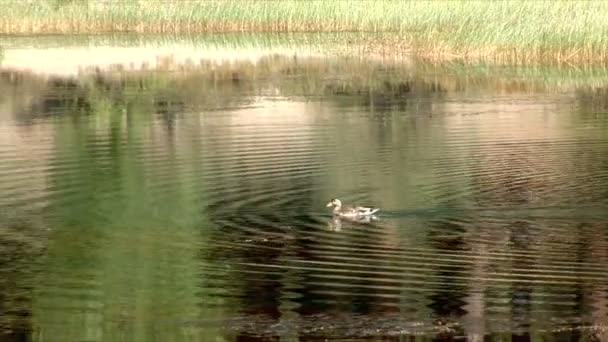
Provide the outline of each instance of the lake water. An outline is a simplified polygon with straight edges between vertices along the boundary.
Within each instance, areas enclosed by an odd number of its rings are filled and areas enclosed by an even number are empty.
[[[514,69],[456,65],[443,67],[353,58],[269,55],[253,62],[207,63],[138,70],[121,67],[85,72],[78,76],[50,75],[49,70],[20,71],[0,66],[0,341],[413,341],[466,339],[474,341],[599,340],[607,339],[608,301],[608,90],[601,80],[588,84],[565,71]],[[334,196],[348,203],[381,207],[376,221],[362,222],[334,219],[325,205]],[[38,63],[45,68],[44,49]]]

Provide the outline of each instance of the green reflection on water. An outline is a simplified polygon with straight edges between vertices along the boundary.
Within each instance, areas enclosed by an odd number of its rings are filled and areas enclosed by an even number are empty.
[[[212,292],[222,284],[211,288],[203,286],[207,280],[201,272],[203,261],[200,253],[206,249],[205,231],[209,229],[201,203],[205,187],[196,175],[200,173],[200,154],[192,153],[187,160],[177,160],[170,146],[158,151],[153,161],[147,161],[138,142],[144,134],[149,134],[146,115],[133,106],[126,121],[120,110],[107,105],[103,100],[92,102],[91,114],[99,119],[88,122],[69,122],[58,125],[55,137],[56,154],[74,163],[72,171],[54,173],[50,180],[51,186],[57,189],[75,189],[74,193],[58,191],[51,205],[52,225],[47,254],[39,277],[44,280],[44,287],[37,289],[33,305],[35,339],[41,341],[142,341],[159,340],[168,341],[205,340],[218,334],[214,329],[198,329],[193,323],[202,318],[219,316],[226,309]],[[103,136],[110,138],[98,146],[93,142]],[[163,163],[161,168],[147,163]],[[54,167],[61,167],[59,159]],[[153,189],[149,184],[158,184]]]

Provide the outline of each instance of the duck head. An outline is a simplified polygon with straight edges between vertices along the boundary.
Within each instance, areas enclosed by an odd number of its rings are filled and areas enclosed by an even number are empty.
[[[335,198],[333,199],[331,199],[329,203],[325,206],[328,207],[334,207],[334,209],[339,209],[342,205],[341,201],[339,199]]]

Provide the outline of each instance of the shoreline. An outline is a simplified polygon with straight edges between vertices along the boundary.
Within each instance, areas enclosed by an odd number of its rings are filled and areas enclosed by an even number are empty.
[[[178,45],[177,49],[187,48],[193,50],[230,50],[226,59],[235,59],[234,55],[242,51],[248,55],[253,49],[258,56],[262,50],[266,54],[360,58],[366,60],[400,61],[410,63],[414,61],[431,64],[457,63],[474,65],[481,64],[489,64],[497,66],[526,67],[546,66],[565,67],[608,67],[608,55],[601,55],[599,59],[591,55],[585,55],[581,52],[567,50],[550,52],[537,51],[523,54],[508,50],[454,51],[437,46],[432,49],[417,50],[412,44],[394,35],[356,32],[344,33],[329,32],[269,33],[253,33],[247,32],[231,33],[190,34],[116,33],[82,33],[66,35],[62,34],[28,34],[12,35],[0,34],[0,66],[11,58],[15,50],[28,49],[34,51],[41,49],[55,50],[68,49],[81,50],[107,48],[139,49],[143,47],[164,51],[163,56],[171,55],[170,51],[165,51]]]
[[[309,32],[305,31],[289,32],[248,31],[248,32],[229,31],[227,32],[197,33],[166,33],[171,36],[188,35],[248,35],[273,35],[312,34],[316,35],[333,34],[356,34],[362,36],[353,40],[334,41],[332,45],[322,43],[316,50],[327,47],[329,51],[326,55],[357,55],[362,58],[377,57],[392,59],[415,59],[431,63],[458,62],[471,64],[482,63],[511,66],[544,65],[569,65],[574,67],[588,65],[608,65],[608,51],[593,51],[577,48],[534,50],[524,51],[520,49],[495,47],[474,49],[460,48],[453,48],[437,43],[432,46],[422,47],[418,46],[409,39],[397,37],[395,33],[389,32],[383,37],[379,37],[380,33],[372,33],[373,38],[364,36],[369,33],[356,31],[342,32]],[[59,33],[55,32],[43,33],[12,34],[0,33],[0,40],[7,39],[46,37],[69,35],[102,36],[121,34],[146,36],[164,34],[161,32],[116,31],[118,32],[85,32]],[[4,49],[0,45],[0,60],[1,62]]]
[[[98,77],[123,80],[143,78],[208,80],[212,82],[236,81],[242,84],[271,80],[287,82],[296,74],[310,79],[307,84],[317,90],[326,87],[334,88],[344,93],[373,90],[391,92],[416,75],[424,75],[429,83],[440,81],[442,89],[449,91],[461,89],[482,89],[486,87],[496,87],[505,93],[518,92],[567,92],[579,89],[604,89],[608,83],[608,68],[593,66],[579,67],[543,65],[535,66],[504,66],[491,64],[427,63],[408,58],[394,59],[377,59],[352,56],[322,54],[315,50],[283,46],[264,47],[251,45],[226,47],[192,42],[166,42],[161,45],[141,41],[139,45],[97,45],[93,42],[61,47],[62,42],[54,43],[48,39],[37,46],[14,46],[4,51],[4,57],[0,64],[0,73],[11,79],[27,75],[42,79],[89,80]]]
[[[335,39],[335,47],[344,50],[397,56],[404,55],[434,61],[488,62],[511,65],[535,63],[566,63],[577,65],[608,63],[608,38],[604,33],[608,31],[608,3],[601,1],[532,1],[515,0],[500,2],[452,1],[420,2],[402,2],[351,0],[337,1],[321,0],[310,3],[293,0],[274,2],[255,0],[245,2],[236,0],[172,2],[113,2],[105,0],[82,2],[40,0],[36,4],[14,1],[9,2],[0,17],[0,35],[6,36],[23,35],[135,33],[144,34],[219,34],[238,33],[247,35],[276,33],[301,34],[333,34],[338,36],[367,35],[354,41]]]

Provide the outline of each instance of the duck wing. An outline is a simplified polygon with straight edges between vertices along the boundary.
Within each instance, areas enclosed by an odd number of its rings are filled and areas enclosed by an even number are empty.
[[[371,215],[379,211],[379,208],[362,207],[360,206],[355,208],[356,212],[360,215]]]

